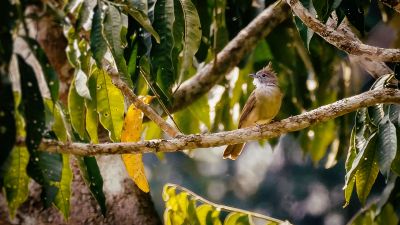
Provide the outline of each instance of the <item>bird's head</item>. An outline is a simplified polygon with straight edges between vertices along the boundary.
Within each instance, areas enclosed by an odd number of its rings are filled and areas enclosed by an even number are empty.
[[[278,80],[275,72],[272,67],[272,63],[270,61],[269,64],[265,67],[256,73],[254,74],[250,74],[250,76],[254,78],[254,83],[256,86],[263,85],[267,85],[265,86],[272,85],[278,85]]]

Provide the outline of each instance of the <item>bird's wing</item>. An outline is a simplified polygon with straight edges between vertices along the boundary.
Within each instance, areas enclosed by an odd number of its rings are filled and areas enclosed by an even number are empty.
[[[253,91],[250,95],[244,107],[243,107],[241,115],[239,121],[238,128],[241,128],[243,124],[248,117],[251,112],[255,106],[256,102],[256,98],[255,91]]]

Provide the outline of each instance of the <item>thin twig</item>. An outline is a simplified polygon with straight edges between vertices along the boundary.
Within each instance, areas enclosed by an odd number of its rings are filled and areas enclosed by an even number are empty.
[[[396,49],[382,48],[374,46],[367,45],[360,42],[355,41],[348,38],[342,33],[336,30],[331,27],[327,26],[310,14],[298,0],[285,0],[290,6],[295,15],[301,19],[305,25],[319,35],[328,42],[333,45],[349,54],[360,56],[364,56],[372,60],[381,61],[400,62],[400,49]]]
[[[89,155],[115,154],[135,153],[174,152],[187,149],[205,148],[242,143],[248,141],[266,139],[276,137],[285,133],[301,130],[316,124],[330,120],[349,113],[361,108],[371,106],[379,103],[394,104],[400,104],[400,90],[385,88],[386,89],[368,91],[358,95],[340,100],[331,104],[326,105],[305,113],[285,119],[284,120],[258,126],[229,131],[210,134],[182,135],[176,138],[167,140],[163,139],[135,142],[137,143],[116,143],[96,144],[74,143],[63,143],[51,140],[44,140],[39,148],[45,151],[52,152],[67,153],[86,156]]]
[[[206,204],[211,205],[218,209],[224,210],[230,212],[236,212],[245,214],[249,215],[253,217],[259,218],[280,224],[286,223],[284,224],[289,224],[291,223],[274,218],[261,214],[245,210],[227,206],[215,203],[212,202],[200,196],[186,188],[176,184],[168,183],[167,182],[166,186],[174,187],[175,188],[185,192],[189,194],[194,197],[196,201],[199,201]]]

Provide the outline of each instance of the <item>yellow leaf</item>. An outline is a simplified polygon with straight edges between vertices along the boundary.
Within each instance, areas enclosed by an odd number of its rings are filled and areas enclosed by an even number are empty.
[[[121,139],[122,142],[136,142],[140,140],[142,129],[142,125],[143,115],[142,111],[138,109],[132,104],[128,109],[125,117]],[[142,159],[142,154],[122,154],[122,158],[128,173],[131,178],[141,190],[145,192],[149,192],[149,185],[145,175],[143,162]],[[140,97],[147,105],[153,97],[151,96]]]

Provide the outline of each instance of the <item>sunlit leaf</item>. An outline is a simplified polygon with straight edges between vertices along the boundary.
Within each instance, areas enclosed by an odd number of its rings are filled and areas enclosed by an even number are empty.
[[[106,210],[105,197],[103,190],[103,179],[100,173],[100,172],[96,159],[93,157],[77,157],[78,163],[80,170],[82,176],[86,184],[89,188],[92,194],[98,203],[101,209],[102,214],[104,215],[106,214]]]
[[[121,142],[136,142],[140,140],[142,129],[143,112],[135,107],[133,104],[128,109],[125,117],[124,122],[123,130],[121,136]],[[142,159],[142,154],[122,154],[122,158],[128,173],[131,178],[140,189],[145,192],[149,192],[150,188],[147,179],[145,175],[144,166]],[[141,99],[147,104],[151,101],[152,97],[151,96],[147,96]]]
[[[210,108],[208,103],[208,99],[207,100],[206,96],[200,98],[188,107],[190,111],[194,116],[198,120],[205,124],[208,129],[211,129],[210,114]]]
[[[70,87],[68,97],[68,107],[71,123],[72,126],[75,131],[80,137],[82,139],[84,139],[85,135],[85,113],[86,115],[85,108],[85,102],[83,97],[82,97],[77,93],[74,80],[73,80]]]
[[[67,129],[65,123],[65,116],[63,112],[59,103],[53,104],[53,102],[49,99],[44,99],[45,103],[48,110],[52,113],[54,120],[52,123],[52,129],[56,135],[58,140],[63,141],[61,142],[66,142],[68,138]]]
[[[69,159],[70,155],[66,154],[63,154],[62,156],[63,166],[62,164],[61,180],[58,185],[59,190],[58,191],[57,195],[55,196],[54,203],[57,208],[61,211],[64,217],[67,221],[69,216],[70,210],[71,186],[73,177],[73,175],[70,166]]]
[[[224,225],[249,225],[251,224],[248,215],[242,213],[232,212],[225,218]]]
[[[93,10],[97,5],[97,0],[87,0],[83,1],[81,6],[80,9],[76,26],[78,29],[81,28],[82,28],[87,31],[90,30],[90,26],[92,25],[92,19]]]
[[[213,207],[213,206],[206,204],[202,204],[196,208],[196,212],[200,223],[202,225],[222,225],[222,224],[219,218],[220,211]]]
[[[97,85],[96,76],[91,75],[89,78],[88,83],[88,87],[92,98],[91,100],[85,99],[86,109],[86,130],[92,143],[98,143],[98,129],[99,117],[97,111]]]
[[[86,75],[81,69],[77,70],[75,77],[75,84],[76,92],[82,97],[86,99],[91,99],[90,93],[89,90],[87,86],[87,81],[88,79]]]
[[[110,133],[110,137],[112,141],[117,142],[120,140],[123,125],[124,105],[124,98],[121,92],[118,88],[114,86],[109,75],[103,70],[98,69],[93,72],[91,76],[96,80],[96,84],[97,93],[96,91],[97,105],[97,111],[99,115],[100,122]]]
[[[28,197],[28,188],[29,178],[26,172],[27,167],[29,159],[29,153],[26,147],[22,146],[15,146],[10,155],[8,159],[8,165],[5,170],[6,172],[4,176],[4,188],[10,214],[10,218],[14,218],[17,210],[23,202],[25,202]]]
[[[344,203],[343,208],[348,206],[350,202],[350,201],[354,188],[355,181],[355,177],[352,177],[354,178],[350,180],[348,184],[346,184],[344,188],[345,204]]]

